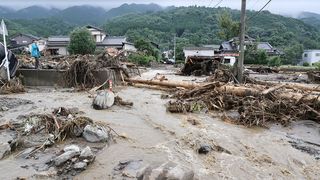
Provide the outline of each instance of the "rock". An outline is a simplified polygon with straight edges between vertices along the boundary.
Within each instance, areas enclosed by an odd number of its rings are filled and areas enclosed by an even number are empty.
[[[98,126],[88,125],[84,128],[84,131],[82,135],[88,142],[94,142],[92,143],[99,142],[107,142],[109,137],[109,135],[106,130],[102,127]]]
[[[54,159],[55,165],[56,166],[61,166],[61,165],[75,156],[79,155],[80,153],[76,151],[66,151],[66,152],[62,154]]]
[[[92,159],[94,156],[93,152],[92,152],[90,147],[88,146],[82,150],[80,155],[80,159]]]
[[[20,153],[18,157],[23,158],[27,158],[32,151],[36,149],[35,147],[31,147],[24,150],[24,151]]]
[[[201,154],[205,154],[209,153],[212,149],[212,147],[208,145],[200,145],[202,146],[198,149],[198,153]]]
[[[71,151],[79,152],[80,154],[80,150],[79,146],[75,145],[67,145],[66,147],[65,145],[64,152]]]
[[[194,172],[191,170],[187,168],[172,162],[167,162],[156,168],[152,168],[151,166],[146,167],[139,171],[136,176],[138,180],[153,179],[165,179],[184,180],[193,180],[194,178]]]
[[[7,143],[0,143],[0,160],[6,156],[10,154],[11,150],[11,148],[9,144]]]
[[[77,170],[85,170],[87,166],[87,163],[83,162],[79,162],[75,164],[74,165],[74,169]]]
[[[1,109],[1,111],[8,111],[10,109],[8,107],[4,106],[2,106]]]

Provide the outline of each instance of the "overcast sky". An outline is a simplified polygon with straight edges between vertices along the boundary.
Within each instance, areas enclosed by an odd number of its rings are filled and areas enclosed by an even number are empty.
[[[159,1],[151,0],[137,0],[133,1],[125,0],[0,0],[1,1],[0,5],[9,6],[17,9],[33,5],[40,5],[40,6],[64,8],[69,6],[78,5],[83,5],[85,4],[95,6],[99,6],[108,9],[119,6],[124,3],[136,3],[143,4],[154,3],[158,4],[162,6],[168,6],[172,5],[177,6],[187,6],[191,5],[208,6],[214,7],[220,0],[163,0]],[[275,13],[282,14],[296,14],[302,11],[308,11],[318,13],[320,14],[320,0],[272,0],[270,4],[265,9]],[[268,0],[247,0],[247,8],[257,10],[261,8]],[[235,9],[240,9],[240,4],[241,0],[222,0],[222,2],[218,5],[224,7],[226,6]]]

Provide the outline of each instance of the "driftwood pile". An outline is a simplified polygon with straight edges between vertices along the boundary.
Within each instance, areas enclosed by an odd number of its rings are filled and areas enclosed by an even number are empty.
[[[13,78],[15,79],[11,79],[11,81],[7,82],[1,82],[0,85],[1,85],[0,90],[0,94],[8,94],[17,93],[21,93],[25,92],[25,89],[20,79],[18,78]]]
[[[206,111],[222,111],[220,112],[235,110],[239,113],[239,119],[234,120],[237,124],[241,124],[247,126],[266,126],[271,122],[282,123],[280,124],[287,126],[291,121],[306,120],[312,120],[320,123],[320,102],[317,95],[312,95],[301,92],[295,92],[292,90],[286,89],[284,85],[271,87],[267,89],[267,87],[250,85],[248,86],[250,87],[230,85],[215,82],[190,90],[186,90],[180,91],[172,96],[178,100],[168,102],[167,110],[174,113],[193,112],[205,110]]]
[[[176,100],[171,100],[167,105],[167,110],[172,113],[199,112],[219,111],[222,112],[234,111],[238,112],[238,118],[233,119],[225,114],[224,119],[247,126],[268,126],[270,122],[280,123],[287,126],[291,121],[306,120],[312,120],[320,123],[320,92],[319,88],[312,88],[308,86],[291,84],[271,83],[266,83],[249,79],[246,80],[247,84],[242,85],[231,83],[233,80],[231,73],[226,73],[218,71],[218,75],[216,74],[209,78],[208,82],[202,83],[172,82],[174,81],[144,80],[130,79],[126,80],[134,84],[144,84],[144,87],[151,87],[152,89],[167,90],[174,90],[175,93],[170,97]]]
[[[120,60],[123,60],[123,53],[120,53],[115,55],[111,55],[107,52],[103,52],[97,56],[86,55],[78,57],[72,64],[65,74],[65,77],[66,85],[73,87],[87,88],[91,88],[98,85],[93,73],[96,70],[101,70],[105,68],[111,69],[116,71],[120,71],[125,77],[129,77],[129,74],[126,67],[122,65]]]

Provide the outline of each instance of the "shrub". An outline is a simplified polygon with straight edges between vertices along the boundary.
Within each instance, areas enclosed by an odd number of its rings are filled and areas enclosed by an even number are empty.
[[[310,66],[311,65],[307,62],[303,62],[303,64],[302,65],[306,67]]]
[[[81,55],[89,54],[93,54],[96,48],[96,44],[95,41],[88,30],[84,28],[77,28],[71,32],[70,38],[70,42],[68,47],[68,51],[72,54],[83,54]]]
[[[154,56],[150,56],[142,54],[131,54],[130,56],[129,54],[128,60],[131,62],[141,65],[150,65],[148,64],[152,61],[156,61],[156,58]]]
[[[270,57],[269,60],[268,65],[272,67],[278,67],[282,65],[282,61],[280,57],[276,56],[278,57]]]

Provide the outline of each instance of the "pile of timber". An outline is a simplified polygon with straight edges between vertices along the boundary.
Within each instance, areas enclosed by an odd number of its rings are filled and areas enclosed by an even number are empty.
[[[127,81],[134,85],[140,85],[145,88],[152,87],[152,89],[169,90],[174,92],[172,96],[175,100],[168,102],[167,107],[168,112],[179,113],[203,111],[205,112],[212,111],[218,111],[222,112],[229,111],[237,111],[239,115],[238,119],[227,118],[238,124],[240,124],[251,127],[252,126],[264,126],[264,127],[273,122],[280,123],[285,126],[289,124],[293,121],[306,120],[312,120],[320,123],[320,88],[313,88],[302,85],[271,83],[263,84],[263,82],[240,85],[220,82],[208,82],[200,84],[194,83],[151,80],[147,80],[127,79]]]

